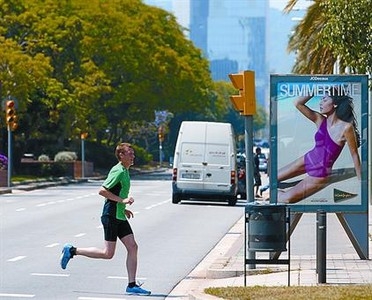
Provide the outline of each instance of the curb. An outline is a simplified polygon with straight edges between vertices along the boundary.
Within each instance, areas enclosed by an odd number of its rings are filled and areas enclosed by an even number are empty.
[[[75,179],[63,178],[62,179],[54,180],[33,180],[15,184],[11,187],[7,188],[0,188],[0,194],[5,194],[10,193],[14,190],[32,191],[32,190],[45,188],[63,185],[73,184],[78,183],[87,182],[88,178]]]
[[[192,300],[217,300],[217,299],[221,300],[221,298],[211,295],[202,292],[196,291],[190,291],[188,295],[189,299]]]
[[[11,193],[12,192],[11,188],[0,188],[0,194],[4,194]]]
[[[211,279],[220,279],[234,277],[238,277],[244,274],[243,268],[237,268],[237,259],[238,255],[241,250],[244,243],[244,231],[240,228],[244,228],[244,216],[235,224],[220,242],[226,245],[220,250],[225,249],[223,256],[218,256],[214,261],[208,268],[206,272],[206,278]]]

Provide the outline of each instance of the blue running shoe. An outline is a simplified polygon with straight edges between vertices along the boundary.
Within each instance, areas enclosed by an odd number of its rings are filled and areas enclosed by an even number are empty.
[[[62,269],[66,269],[66,267],[69,261],[72,257],[71,250],[73,246],[70,244],[65,244],[62,250],[62,253],[60,259],[60,264]]]
[[[129,287],[129,285],[126,289],[126,294],[131,295],[138,295],[147,296],[151,294],[151,291],[148,291],[144,289],[137,285],[133,287]]]

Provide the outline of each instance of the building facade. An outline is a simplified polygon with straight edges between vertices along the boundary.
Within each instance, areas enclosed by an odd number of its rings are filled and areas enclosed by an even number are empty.
[[[201,49],[203,54],[210,62],[211,75],[214,80],[229,81],[228,74],[246,70],[255,70],[256,90],[256,97],[259,104],[268,109],[269,103],[269,73],[290,73],[294,60],[294,55],[286,51],[287,44],[292,30],[296,23],[293,17],[300,17],[304,15],[305,9],[300,10],[296,9],[289,14],[283,14],[280,10],[269,7],[270,0],[144,0],[148,4],[158,6],[173,13],[182,26],[190,30],[184,33],[197,47]]]

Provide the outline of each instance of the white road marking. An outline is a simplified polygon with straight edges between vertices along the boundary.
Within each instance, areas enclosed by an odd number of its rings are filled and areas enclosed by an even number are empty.
[[[117,276],[107,276],[107,279],[116,279],[125,280],[129,277]]]
[[[54,243],[50,244],[44,247],[50,248],[55,247],[61,245],[58,243]]]
[[[7,261],[12,262],[18,261],[23,259],[27,257],[25,256],[19,256],[12,258],[7,260]]]
[[[35,207],[44,207],[50,205],[59,204],[71,201],[87,198],[92,196],[96,196],[96,193],[92,192],[92,193],[84,195],[66,199],[61,199],[61,200],[45,202],[37,204]],[[24,211],[27,209],[23,207],[22,207],[15,210],[18,212]],[[16,201],[12,200],[6,200],[7,203],[13,203]],[[24,191],[18,190],[20,191],[16,190],[13,192],[17,193],[21,192],[22,193]],[[8,195],[4,195],[5,197]]]
[[[93,297],[78,297],[79,300],[116,300],[120,299],[124,300],[126,298],[109,298]]]
[[[69,274],[61,274],[45,273],[31,273],[32,276],[39,276],[54,277],[68,277],[71,275]]]
[[[127,280],[128,278],[129,277],[121,276],[107,276],[107,279],[114,279]],[[147,278],[143,277],[136,277],[136,278],[138,282],[138,283],[142,285],[144,283],[142,282],[147,280]]]
[[[170,200],[167,200],[160,202],[156,204],[151,205],[147,207],[144,208],[147,209],[147,210],[155,207],[160,206],[169,202],[170,202]]]
[[[78,233],[80,234],[76,234],[75,237],[81,237],[87,234],[85,233]]]
[[[31,298],[35,297],[35,295],[27,294],[10,294],[0,293],[0,297],[13,298]]]

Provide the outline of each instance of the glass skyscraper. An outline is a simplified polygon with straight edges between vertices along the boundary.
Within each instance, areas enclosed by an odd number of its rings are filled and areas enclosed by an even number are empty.
[[[190,38],[197,47],[201,48],[205,56],[210,62],[212,78],[215,80],[229,80],[228,74],[246,70],[251,70],[255,71],[256,87],[256,96],[258,103],[265,106],[265,94],[268,84],[268,69],[266,63],[266,17],[268,10],[268,1],[256,0],[190,0]]]
[[[291,29],[296,24],[290,19],[299,13],[295,10],[286,16],[278,10],[269,8],[269,0],[144,0],[147,4],[159,6],[175,14],[181,25],[190,30],[184,33],[190,38],[197,47],[201,49],[205,57],[209,60],[211,73],[214,80],[220,80],[229,81],[228,74],[246,70],[255,70],[256,90],[257,102],[263,106],[268,108],[269,96],[269,72],[280,73],[288,73],[294,61],[294,56],[287,53],[286,48]]]

